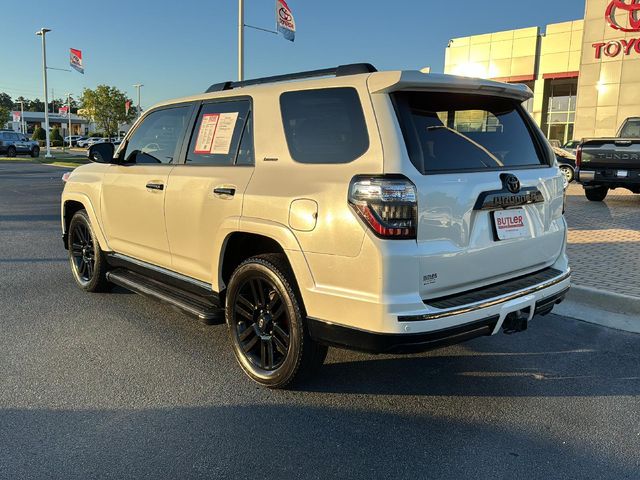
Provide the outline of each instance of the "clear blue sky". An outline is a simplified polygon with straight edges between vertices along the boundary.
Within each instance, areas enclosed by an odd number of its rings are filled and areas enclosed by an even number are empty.
[[[68,68],[68,47],[82,49],[86,73],[49,71],[49,84],[58,98],[68,91],[79,95],[84,87],[92,88],[102,83],[116,86],[134,98],[134,83],[144,83],[142,104],[144,108],[160,100],[202,92],[212,83],[235,78],[237,69],[237,0],[113,0],[101,3],[61,0],[3,1],[2,42],[0,48],[0,89],[14,97],[42,98],[42,84],[40,39],[33,34],[42,26],[53,29],[47,36],[48,62],[50,66]],[[250,30],[246,32],[246,74],[248,78],[367,60],[381,69],[418,69],[428,65],[436,72],[443,70],[445,48],[450,38],[578,19],[584,16],[584,0],[323,0],[287,0],[297,22],[297,38],[294,44],[274,35]],[[268,28],[274,28],[274,0],[245,0],[246,23]]]

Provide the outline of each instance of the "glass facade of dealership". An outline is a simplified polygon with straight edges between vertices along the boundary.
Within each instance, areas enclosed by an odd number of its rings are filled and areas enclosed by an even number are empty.
[[[544,28],[534,27],[452,39],[446,49],[445,73],[488,78],[514,83],[525,83],[534,91],[534,97],[526,106],[548,137],[562,142],[587,137],[614,136],[619,126],[628,116],[640,116],[640,29],[638,25],[640,18],[640,1],[613,2],[609,0],[586,0],[584,19],[548,25]]]

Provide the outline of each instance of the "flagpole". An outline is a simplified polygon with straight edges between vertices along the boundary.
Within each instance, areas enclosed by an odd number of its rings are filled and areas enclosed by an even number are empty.
[[[244,0],[239,0],[238,23],[238,80],[243,82],[244,78]]]

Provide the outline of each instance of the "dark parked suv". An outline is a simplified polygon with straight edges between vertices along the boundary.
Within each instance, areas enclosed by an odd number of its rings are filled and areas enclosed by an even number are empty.
[[[38,142],[31,140],[24,134],[10,130],[0,130],[0,154],[4,154],[9,157],[13,157],[19,154],[29,154],[34,158],[39,156],[40,149],[38,143]]]

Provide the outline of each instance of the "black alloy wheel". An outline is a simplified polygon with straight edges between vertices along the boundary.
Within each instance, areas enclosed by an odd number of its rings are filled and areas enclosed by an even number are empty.
[[[96,262],[93,237],[87,225],[79,222],[74,227],[70,233],[71,241],[71,253],[75,269],[75,273],[82,282],[90,282],[93,277]]]
[[[235,355],[242,369],[254,381],[270,388],[283,388],[291,383],[305,378],[314,373],[323,363],[327,353],[327,347],[319,344],[310,337],[306,324],[306,313],[295,281],[295,277],[284,255],[280,254],[266,254],[247,259],[238,266],[232,275],[226,293],[226,319]]]
[[[290,343],[290,322],[281,297],[273,283],[268,279],[257,274],[246,278],[235,297],[234,308],[236,320],[236,333],[241,347],[245,354],[252,364],[266,371],[273,371],[280,367],[287,356]]]
[[[31,151],[31,156],[32,158],[36,158],[39,157],[40,151],[39,147],[35,146]]]
[[[106,274],[107,268],[106,261],[94,234],[88,215],[85,210],[80,210],[74,214],[69,226],[68,233],[68,243],[69,257],[73,275],[76,282],[83,290],[91,292],[99,292],[108,291],[108,283],[106,279]]]

